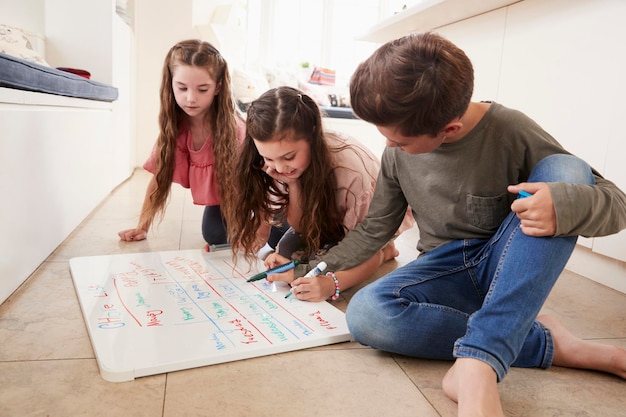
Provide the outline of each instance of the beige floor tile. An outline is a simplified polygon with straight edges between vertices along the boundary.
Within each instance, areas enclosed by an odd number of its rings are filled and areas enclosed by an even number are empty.
[[[180,232],[180,250],[191,249],[203,249],[206,243],[202,236],[202,212],[196,220],[188,220],[184,223]]]
[[[540,417],[614,417],[623,416],[626,409],[626,382],[611,375],[595,372],[554,367],[548,370],[513,368],[504,380],[499,385],[502,404],[506,416]],[[431,361],[396,356],[398,363],[419,389],[443,417],[456,417],[456,404],[447,398],[441,388],[441,380],[451,365],[451,362]]]
[[[578,336],[586,339],[619,337],[626,338],[626,295],[569,271],[564,271],[553,289],[544,306],[543,312],[557,317],[571,331]]]
[[[180,249],[180,220],[165,219],[162,223],[150,231],[147,239],[135,242],[127,242],[121,241],[117,234],[123,228],[131,224],[122,225],[120,221],[109,219],[90,219],[83,222],[75,232],[64,241],[54,252],[49,259],[60,261],[67,261],[73,257],[94,256],[124,253],[133,253],[157,251],[176,250]]]
[[[547,370],[514,368],[500,385],[501,398],[505,414],[512,416],[541,417],[624,417],[626,410],[626,383],[622,380],[611,375],[595,372],[554,367]]]
[[[201,222],[204,211],[204,206],[194,204],[189,190],[186,190],[184,195],[183,220],[186,221],[190,220],[193,221],[197,221]]]
[[[132,178],[116,189],[47,260],[16,293],[0,306],[0,417],[48,416],[52,417],[101,416],[175,417],[186,416],[360,416],[456,416],[456,406],[441,391],[441,380],[451,363],[393,356],[350,342],[148,377],[125,383],[109,383],[100,377],[70,275],[68,261],[71,257],[201,248],[205,245],[200,232],[203,208],[193,205],[189,191],[175,185],[163,222],[152,230],[147,241],[129,243],[120,241],[117,232],[136,223],[151,174],[138,169]],[[509,416],[546,417],[626,416],[626,381],[606,374],[553,367],[548,370],[514,368],[500,386],[504,408]],[[557,316],[575,335],[626,348],[626,296],[566,270],[550,295],[542,312]],[[415,258],[418,232],[414,227],[395,240],[400,256],[383,265],[368,282]],[[334,304],[343,311],[360,286],[343,292]]]
[[[68,360],[21,362],[0,362],[0,416],[5,417],[109,417],[113,416],[136,417],[161,417],[162,413],[166,377],[162,375],[139,379],[131,382],[114,384],[107,382],[100,378],[95,360]]]
[[[437,413],[419,391],[406,377],[390,356],[369,349],[317,351],[313,350],[292,352],[174,373],[168,376],[164,417],[222,415],[231,417],[268,416],[274,417],[353,416],[357,417],[406,416],[435,417]]]
[[[66,262],[48,262],[42,265],[36,273],[32,275],[26,283],[4,303],[0,307],[0,361],[40,360],[78,358],[94,358],[93,352],[80,308]]]
[[[394,355],[394,359],[406,374],[439,413],[441,417],[455,417],[457,414],[457,405],[446,396],[441,387],[442,380],[445,374],[452,364],[452,362],[419,359],[396,355]]]

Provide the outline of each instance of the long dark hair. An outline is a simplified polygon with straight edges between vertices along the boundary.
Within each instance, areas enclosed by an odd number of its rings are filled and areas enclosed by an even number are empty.
[[[330,147],[325,138],[322,122],[320,109],[311,97],[294,88],[284,86],[268,90],[251,104],[247,112],[245,140],[241,148],[236,166],[237,175],[234,187],[240,191],[228,205],[227,223],[229,236],[234,251],[242,250],[246,258],[250,259],[257,248],[256,233],[263,222],[272,221],[283,222],[289,202],[288,190],[263,171],[264,161],[252,139],[263,142],[274,140],[288,133],[294,137],[303,138],[310,144],[311,163],[299,179],[302,198],[301,204],[303,213],[298,229],[308,249],[313,252],[319,250],[324,244],[341,240],[346,235],[343,226],[343,213],[339,212],[336,202],[336,181],[331,153],[347,146],[335,149]]]

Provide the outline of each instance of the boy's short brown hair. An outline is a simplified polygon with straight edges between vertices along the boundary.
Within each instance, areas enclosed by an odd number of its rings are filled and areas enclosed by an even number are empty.
[[[451,42],[434,32],[412,34],[389,42],[380,47],[366,60],[359,65],[352,77],[350,84],[351,104],[355,113],[362,119],[378,126],[393,126],[398,128],[400,133],[405,136],[415,136],[424,134],[435,135],[448,123],[464,114],[472,98],[474,76],[471,62],[464,52]]]

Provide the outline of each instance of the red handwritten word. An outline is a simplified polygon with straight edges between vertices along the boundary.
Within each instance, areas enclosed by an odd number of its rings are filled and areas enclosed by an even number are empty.
[[[208,270],[206,269],[204,265],[196,261],[192,260],[187,260],[188,264],[195,273],[199,276],[205,278],[210,278]]]
[[[240,331],[242,335],[246,340],[242,340],[241,344],[242,343],[245,344],[249,344],[258,342],[255,338],[255,337],[252,331],[244,327],[242,321],[239,319],[235,319],[228,322],[234,325],[236,329]]]
[[[124,287],[137,287],[139,284],[138,280],[134,277],[129,276],[131,275],[135,275],[137,274],[130,272],[126,272],[128,273],[124,273],[118,274],[117,278],[122,282]]]
[[[132,271],[136,274],[140,275],[144,278],[152,279],[153,283],[167,278],[153,269],[143,267],[143,266],[136,262],[130,262],[135,267],[135,271]]]
[[[158,317],[162,314],[163,314],[163,310],[150,310],[146,312],[146,316],[149,317],[149,321],[147,324],[148,327],[158,326],[162,326],[162,324]]]
[[[147,270],[142,270],[140,271],[141,275],[145,278],[151,279],[154,282],[165,279],[162,275],[158,273],[153,270],[145,269]]]
[[[170,261],[165,262],[165,264],[171,267],[180,273],[188,277],[193,275],[193,270],[189,270],[187,266],[186,265],[182,265],[178,262],[186,262],[186,258],[178,256],[176,257]]]
[[[315,318],[321,326],[327,328],[325,329],[332,330],[337,328],[333,326],[329,323],[329,322],[323,319],[320,311],[315,311],[317,312],[310,313],[309,315]]]

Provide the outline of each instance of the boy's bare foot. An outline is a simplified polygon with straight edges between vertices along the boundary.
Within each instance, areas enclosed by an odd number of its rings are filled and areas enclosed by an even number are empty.
[[[445,393],[449,398],[458,403],[458,417],[504,417],[497,386],[497,377],[493,369],[487,363],[471,358],[459,358],[447,372],[442,382],[442,386]],[[577,338],[562,325],[556,318],[544,315],[536,319],[550,330],[554,343],[554,354],[553,365],[567,367],[596,370],[614,374],[626,380],[626,350],[616,346],[606,345]]]
[[[391,241],[387,244],[381,249],[383,254],[383,263],[395,258],[399,255],[399,251],[396,249],[395,244],[393,241]]]
[[[626,350],[620,347],[602,344],[595,342],[583,340],[575,336],[570,332],[555,318],[551,316],[543,315],[536,319],[550,330],[554,343],[554,354],[553,365],[557,366],[586,369],[596,370],[614,374],[626,380]]]
[[[504,415],[500,401],[497,383],[497,375],[490,365],[477,359],[467,358],[458,358],[444,377],[442,384],[443,389],[445,393],[449,398],[458,403],[458,417],[504,417]]]

